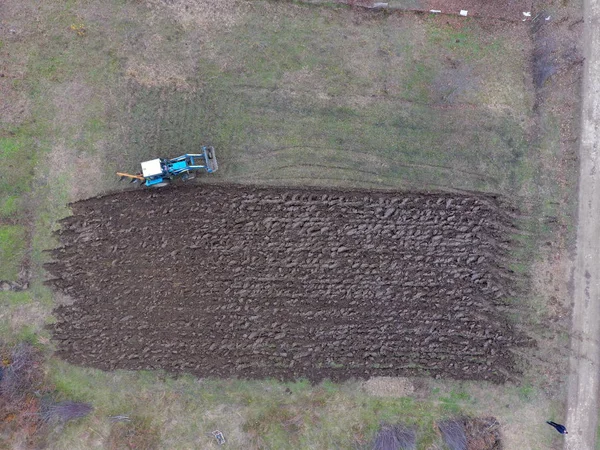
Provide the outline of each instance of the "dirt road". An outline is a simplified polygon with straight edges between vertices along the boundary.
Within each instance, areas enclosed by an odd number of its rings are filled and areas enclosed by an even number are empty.
[[[584,69],[582,127],[580,154],[579,213],[576,262],[573,276],[574,288],[574,303],[572,337],[572,349],[569,390],[567,427],[570,432],[565,443],[565,450],[591,450],[595,448],[598,407],[599,364],[600,359],[598,342],[600,335],[600,193],[600,162],[597,157],[600,144],[600,114],[600,35],[597,31],[600,21],[600,0],[584,0],[585,23],[584,48],[586,60]]]

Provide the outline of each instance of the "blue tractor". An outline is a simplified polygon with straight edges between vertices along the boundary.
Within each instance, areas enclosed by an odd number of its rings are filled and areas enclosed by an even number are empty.
[[[194,177],[195,173],[199,171],[205,171],[209,173],[213,173],[218,169],[218,165],[213,147],[207,146],[203,146],[202,153],[196,154],[187,154],[171,159],[159,158],[143,162],[141,164],[142,171],[136,175],[120,172],[116,172],[122,179],[129,178],[132,183],[140,182],[149,187],[158,187],[167,185],[176,178],[180,178],[186,180]]]

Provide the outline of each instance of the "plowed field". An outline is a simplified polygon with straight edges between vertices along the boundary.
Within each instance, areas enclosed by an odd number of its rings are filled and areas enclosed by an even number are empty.
[[[64,220],[59,234],[62,247],[54,251],[55,262],[48,265],[53,285],[75,299],[74,304],[57,307],[53,332],[61,356],[71,362],[106,369],[161,369],[190,372],[200,376],[273,377],[283,379],[303,377],[316,381],[326,377],[337,380],[352,377],[425,374],[462,379],[483,379],[502,382],[516,370],[510,347],[525,345],[527,340],[511,327],[503,312],[511,288],[510,273],[503,266],[512,222],[500,199],[483,195],[399,193],[204,185],[124,192],[72,204],[73,216]]]

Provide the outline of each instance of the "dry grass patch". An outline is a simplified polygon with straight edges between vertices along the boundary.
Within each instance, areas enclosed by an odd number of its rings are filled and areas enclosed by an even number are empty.
[[[115,422],[111,425],[109,434],[105,442],[105,448],[109,450],[154,450],[160,448],[160,429],[153,423],[153,419],[143,416],[133,416],[124,421]]]
[[[147,87],[168,86],[172,86],[178,89],[186,90],[190,88],[190,84],[187,82],[186,77],[178,66],[178,64],[171,65],[167,64],[148,64],[137,62],[130,62],[128,67],[125,72],[127,76],[135,80],[142,85]]]
[[[48,175],[54,185],[63,189],[62,195],[66,196],[66,200],[70,202],[80,200],[94,196],[111,185],[111,180],[106,180],[106,168],[107,162],[102,156],[102,151],[95,152],[91,151],[86,152],[77,150],[62,140],[56,142],[47,159],[48,163],[53,169]],[[97,143],[100,147],[102,142]]]
[[[68,131],[74,134],[80,132],[90,104],[92,101],[97,99],[97,93],[94,86],[80,79],[75,79],[55,85],[48,94],[53,101],[55,114],[54,117],[54,126],[61,130]]]
[[[363,383],[363,387],[368,394],[381,397],[406,397],[412,395],[415,390],[413,383],[409,378],[397,377],[373,377]]]
[[[248,9],[248,2],[240,0],[178,0],[174,1],[156,0],[146,0],[146,5],[154,11],[155,15],[158,15],[166,13],[187,28],[194,27],[198,27],[209,32],[216,29],[229,28],[236,24]]]

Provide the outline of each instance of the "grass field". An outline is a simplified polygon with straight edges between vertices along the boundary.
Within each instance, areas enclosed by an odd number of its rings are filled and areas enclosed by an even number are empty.
[[[67,202],[118,189],[115,170],[135,171],[142,160],[159,156],[175,156],[207,143],[216,147],[221,170],[210,180],[246,183],[401,189],[475,190],[502,193],[522,207],[522,244],[513,261],[515,270],[528,274],[541,241],[557,231],[544,219],[568,215],[562,199],[572,187],[570,173],[559,172],[559,113],[543,116],[543,133],[534,133],[535,99],[529,64],[532,43],[527,28],[519,24],[482,22],[478,20],[428,15],[369,13],[338,7],[317,7],[285,2],[206,2],[50,1],[7,1],[7,24],[0,33],[1,91],[10,101],[0,121],[0,279],[17,280],[24,266],[30,272],[30,289],[23,293],[0,293],[0,331],[5,340],[27,339],[50,352],[52,346],[43,327],[57,298],[43,285],[45,250],[53,247],[57,220],[69,214]],[[234,448],[289,448],[349,448],[369,442],[382,420],[417,426],[421,449],[440,441],[433,421],[461,413],[496,416],[503,424],[507,448],[551,448],[553,435],[521,418],[557,418],[561,411],[560,397],[544,386],[546,379],[530,372],[522,386],[500,386],[420,380],[417,388],[398,397],[376,397],[358,383],[310,385],[304,382],[292,383],[175,379],[160,373],[103,373],[50,359],[48,377],[62,395],[95,405],[92,417],[53,433],[53,448],[106,448],[123,438],[106,416],[126,413],[135,419],[128,435],[155,443],[160,448],[211,448],[210,431],[221,428]],[[545,327],[544,293],[536,293],[529,299],[515,299],[519,320]]]

